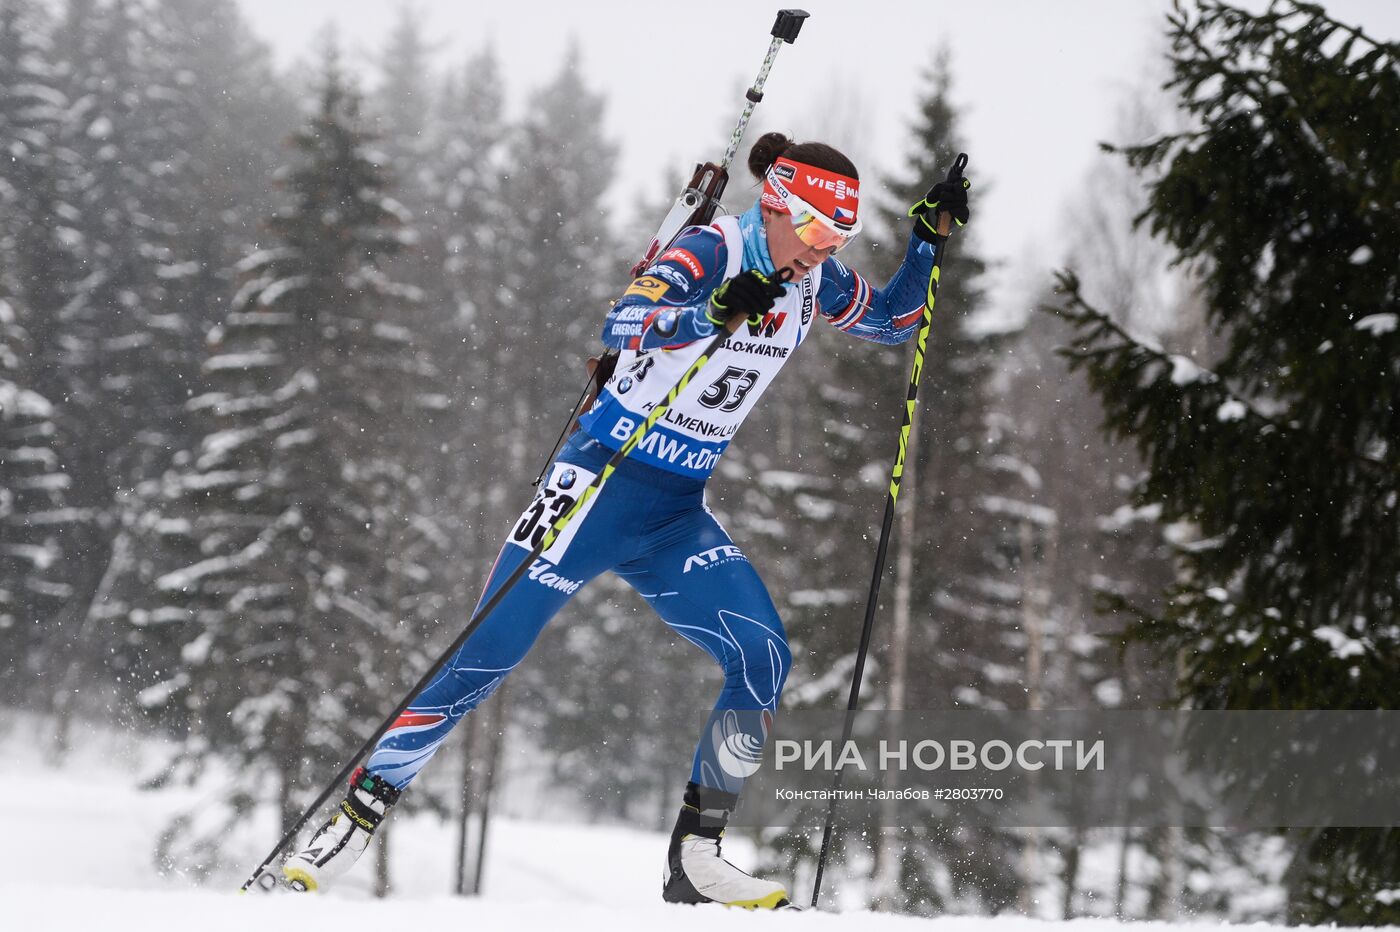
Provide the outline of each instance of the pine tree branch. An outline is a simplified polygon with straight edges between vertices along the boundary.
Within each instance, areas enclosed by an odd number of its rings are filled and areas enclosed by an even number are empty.
[[[1106,314],[1088,303],[1082,295],[1080,281],[1072,270],[1062,270],[1056,273],[1057,293],[1063,294],[1066,305],[1045,304],[1038,308],[1044,312],[1056,314],[1079,328],[1091,325],[1095,331],[1088,339],[1079,341],[1073,346],[1057,348],[1056,352],[1070,360],[1072,364],[1082,364],[1101,351],[1091,350],[1084,344],[1100,341],[1105,333],[1117,338],[1121,344],[1151,358],[1163,367],[1170,369],[1176,366],[1173,355],[1139,340]],[[1243,407],[1247,418],[1304,442],[1316,441],[1294,423],[1265,414],[1256,403],[1234,388],[1224,377],[1186,357],[1181,357],[1201,371],[1200,384],[1216,385],[1225,397],[1224,402],[1234,401]],[[1334,443],[1331,448],[1332,453],[1351,461],[1368,470],[1387,470],[1387,463]]]
[[[1200,57],[1201,61],[1214,62],[1216,74],[1238,94],[1252,101],[1262,110],[1269,110],[1280,101],[1284,104],[1274,125],[1296,125],[1310,149],[1334,171],[1344,177],[1353,171],[1332,153],[1325,141],[1302,112],[1302,106],[1286,83],[1274,79],[1280,90],[1271,92],[1254,73],[1228,68],[1223,57],[1217,61],[1216,56],[1187,22],[1184,12],[1171,19],[1179,41],[1186,41]],[[1293,34],[1282,26],[1283,20],[1296,15],[1309,16],[1311,20],[1325,22],[1332,30],[1343,29],[1371,43],[1375,49],[1388,53],[1393,60],[1400,52],[1394,44],[1377,42],[1325,15],[1320,7],[1292,2],[1293,11],[1275,14],[1276,1],[1270,5],[1268,13],[1275,31],[1270,41],[1287,48]],[[1191,109],[1210,109],[1224,104],[1227,95],[1222,95],[1217,105],[1194,100],[1194,92],[1203,82],[1199,79],[1193,81],[1184,71],[1189,62],[1177,59],[1177,75],[1166,87],[1192,85],[1193,99],[1187,103]],[[1201,23],[1212,25],[1228,14],[1238,12],[1235,8],[1220,2],[1202,3],[1202,8],[1212,11],[1202,16]],[[1372,212],[1384,209],[1372,198],[1365,206]],[[1270,55],[1265,58],[1271,62],[1276,56]],[[1182,10],[1178,0],[1176,9]]]
[[[1241,95],[1254,101],[1261,109],[1265,109],[1276,98],[1269,94],[1268,89],[1257,84],[1246,71],[1233,71],[1221,61],[1216,72]],[[1325,146],[1317,133],[1300,113],[1297,102],[1289,95],[1287,99],[1293,104],[1284,114],[1291,116],[1313,148],[1335,168],[1340,171],[1345,171],[1345,166],[1337,163],[1327,152]],[[1179,37],[1187,41],[1204,60],[1211,61],[1214,53],[1200,39],[1193,30],[1185,28],[1185,21],[1183,17]],[[1233,9],[1223,4],[1210,4],[1218,8],[1216,12]],[[1184,78],[1178,78],[1168,86],[1186,82]]]

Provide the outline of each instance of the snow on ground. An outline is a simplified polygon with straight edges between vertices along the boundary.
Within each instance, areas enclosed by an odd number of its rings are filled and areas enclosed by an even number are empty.
[[[61,766],[50,762],[52,737],[39,722],[0,715],[0,748],[8,764],[3,777],[8,805],[0,864],[0,932],[148,932],[165,929],[200,932],[274,932],[312,928],[499,930],[567,929],[573,932],[669,929],[713,931],[720,917],[726,929],[822,929],[949,932],[1045,932],[1049,923],[1023,918],[951,918],[930,920],[858,912],[758,914],[662,904],[658,896],[665,835],[629,829],[498,819],[492,825],[483,897],[450,897],[451,834],[428,815],[398,820],[391,832],[394,897],[377,901],[368,895],[373,869],[368,856],[335,892],[324,896],[236,894],[237,885],[275,839],[270,821],[239,838],[226,864],[216,868],[211,882],[201,887],[178,868],[163,876],[153,865],[154,843],[173,815],[218,796],[217,779],[194,789],[136,790],[139,778],[151,774],[160,749],[102,732],[77,734]],[[1219,924],[1138,924],[1132,932],[1220,932]],[[1121,932],[1125,924],[1106,920],[1075,920],[1073,932]],[[742,845],[726,843],[726,851],[742,866],[752,855]],[[1249,929],[1272,932],[1262,923]]]

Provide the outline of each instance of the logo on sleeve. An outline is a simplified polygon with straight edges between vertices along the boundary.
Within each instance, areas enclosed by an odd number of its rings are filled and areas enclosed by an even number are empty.
[[[624,293],[624,297],[635,295],[643,297],[652,302],[657,302],[669,289],[669,284],[651,276],[644,276],[636,279]]]
[[[694,279],[698,280],[704,276],[704,270],[700,263],[692,253],[682,248],[675,248],[663,253],[658,261],[664,262],[669,261],[680,265],[686,269]]]
[[[686,272],[673,266],[657,264],[648,268],[644,274],[662,279],[682,291],[687,291],[693,282]]]
[[[679,323],[679,316],[675,310],[667,310],[658,314],[654,320],[652,328],[658,335],[668,338],[674,335],[677,331]]]

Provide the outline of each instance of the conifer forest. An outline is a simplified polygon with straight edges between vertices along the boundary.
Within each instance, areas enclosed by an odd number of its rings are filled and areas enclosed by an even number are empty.
[[[219,795],[161,827],[156,846],[127,856],[199,882],[251,868],[224,845],[252,814],[287,827],[471,617],[506,532],[525,506],[600,347],[600,326],[674,195],[627,189],[633,209],[618,211],[617,142],[605,130],[584,44],[525,73],[484,44],[450,60],[408,13],[364,62],[329,35],[306,37],[308,68],[279,68],[233,0],[0,0],[0,712],[43,721],[43,753],[62,761],[92,724],[154,741],[164,754],[142,784],[151,793],[218,777]],[[942,276],[862,695],[866,708],[960,710],[1396,710],[1400,683],[1400,45],[1308,3],[1193,0],[1163,12],[1155,80],[1136,95],[1063,228],[1075,246],[1022,307],[995,307],[989,283],[1007,270],[978,232],[976,194],[998,179],[977,174],[954,47],[928,59],[906,148],[865,166],[865,232],[839,258],[880,286],[904,258],[909,209],[962,151],[973,153],[972,220],[954,235]],[[1400,923],[1400,828],[1003,828],[927,821],[895,829],[842,824],[828,871],[872,909],[923,916],[1014,914],[1383,925]],[[719,688],[720,670],[607,573],[576,594],[501,689],[461,726],[399,807],[451,825],[457,893],[471,893],[489,819],[545,813],[565,821],[669,831],[696,739],[693,724]],[[786,628],[794,660],[780,710],[845,708],[909,374],[910,349],[854,340],[819,321],[714,472],[708,504],[764,579]],[[809,877],[821,832],[816,811],[810,830],[750,831],[760,869]],[[391,894],[394,832],[361,865]],[[740,163],[724,202],[736,214],[758,197]],[[783,115],[759,110],[741,153]]]

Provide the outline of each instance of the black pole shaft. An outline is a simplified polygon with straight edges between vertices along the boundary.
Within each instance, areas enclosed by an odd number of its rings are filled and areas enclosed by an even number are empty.
[[[935,261],[930,275],[923,316],[917,335],[914,359],[908,386],[898,446],[894,460],[863,625],[847,705],[842,737],[838,748],[844,748],[851,737],[863,679],[863,673],[871,641],[896,507],[924,363],[928,337],[932,324],[932,314],[948,239],[939,216],[939,232],[935,246]],[[838,794],[843,781],[843,768],[838,767],[834,772],[832,792],[828,802],[810,906],[817,907],[826,863],[829,855]],[[948,174],[948,180],[961,178],[967,159],[966,154],[959,154]]]
[[[853,731],[854,713],[858,707],[865,663],[872,637],[880,587],[884,571],[895,510],[895,496],[888,496],[876,556],[869,597],[849,695],[842,736],[838,749],[844,748]],[[843,768],[837,768],[833,777],[832,794],[828,801],[814,882],[811,906],[817,908],[826,863],[828,859],[833,831],[837,796],[843,782]]]

